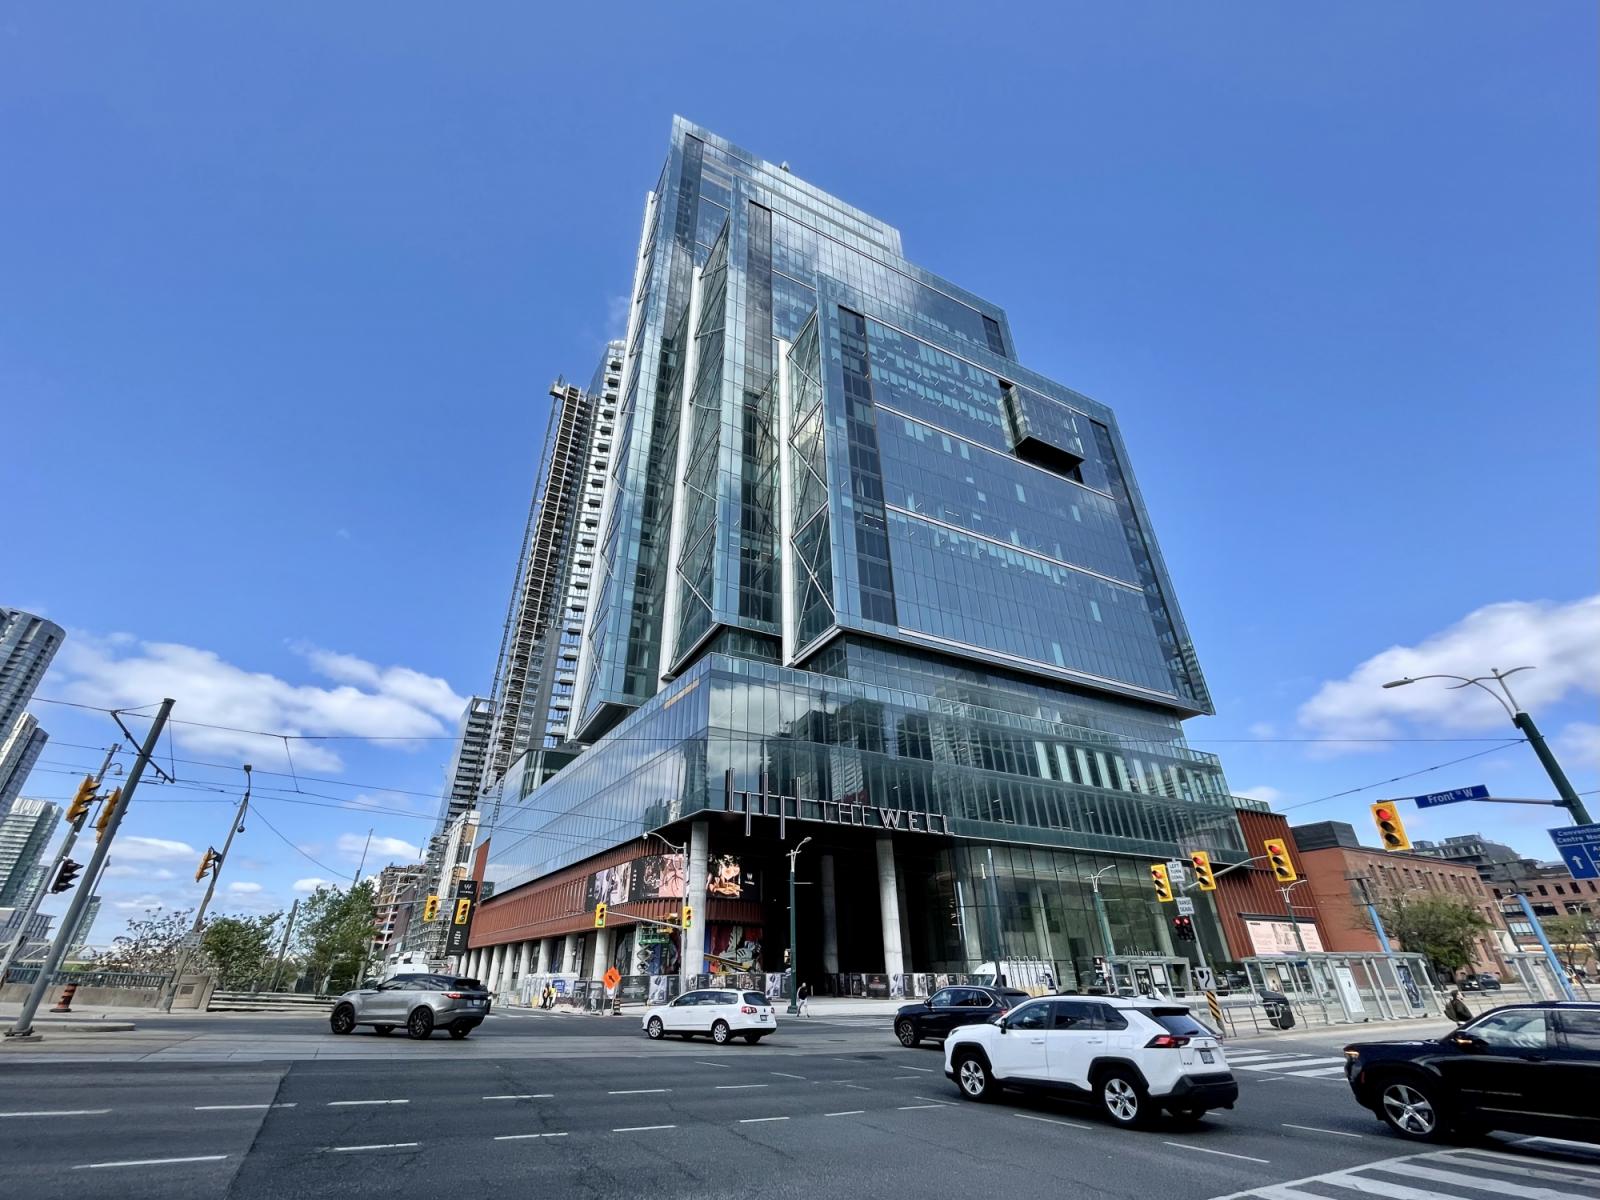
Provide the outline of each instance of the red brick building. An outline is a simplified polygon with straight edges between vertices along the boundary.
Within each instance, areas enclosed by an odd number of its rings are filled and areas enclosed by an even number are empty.
[[[1230,953],[1237,960],[1259,955],[1292,952],[1298,948],[1283,895],[1269,868],[1262,862],[1220,875],[1215,901]],[[1262,855],[1264,841],[1275,838],[1284,839],[1298,862],[1294,838],[1285,818],[1277,813],[1240,810],[1237,817],[1250,855]],[[1327,948],[1327,935],[1307,886],[1302,886],[1289,894],[1306,951],[1315,951]]]

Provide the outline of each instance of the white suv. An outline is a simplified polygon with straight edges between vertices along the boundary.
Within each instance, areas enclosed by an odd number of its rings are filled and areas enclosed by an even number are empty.
[[[1143,1125],[1161,1108],[1186,1121],[1198,1120],[1208,1109],[1234,1106],[1239,1090],[1215,1035],[1180,1004],[1107,996],[1072,996],[1035,999],[988,1023],[956,1028],[945,1043],[945,1075],[956,1082],[963,1099],[989,1100],[1003,1087],[1038,1090],[1094,1101],[1114,1123],[1123,1126]]]
[[[703,989],[685,993],[669,1003],[648,1009],[643,1018],[643,1028],[649,1039],[658,1040],[668,1033],[678,1034],[687,1039],[697,1034],[705,1034],[718,1044],[724,1044],[735,1036],[742,1036],[747,1043],[755,1044],[776,1028],[774,1008],[762,993],[729,989]]]

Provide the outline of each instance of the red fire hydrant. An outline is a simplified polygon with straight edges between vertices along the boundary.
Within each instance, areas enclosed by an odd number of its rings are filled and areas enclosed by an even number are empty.
[[[53,1013],[70,1013],[72,999],[78,987],[75,983],[68,983],[57,1005],[50,1010]]]

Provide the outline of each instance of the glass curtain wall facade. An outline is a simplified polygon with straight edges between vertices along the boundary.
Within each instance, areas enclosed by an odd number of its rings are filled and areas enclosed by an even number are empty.
[[[798,821],[844,855],[887,839],[892,848],[875,869],[898,890],[904,947],[876,952],[917,971],[969,969],[998,952],[1075,960],[1098,944],[1086,874],[1109,864],[1110,924],[1140,950],[1172,953],[1165,913],[1150,893],[1147,863],[1206,848],[1222,864],[1247,857],[1235,814],[1257,803],[1232,797],[1217,759],[1186,747],[1181,722],[1212,707],[1114,417],[1107,407],[1020,365],[1004,310],[905,260],[896,230],[678,117],[667,162],[646,203],[591,608],[578,650],[572,732],[587,748],[555,775],[525,760],[512,769],[491,838],[487,873],[499,898],[657,830],[679,839],[705,818],[713,847],[754,860],[781,852],[761,839]]]

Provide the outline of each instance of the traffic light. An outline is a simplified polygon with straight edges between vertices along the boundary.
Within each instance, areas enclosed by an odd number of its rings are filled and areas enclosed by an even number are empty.
[[[86,776],[84,780],[80,785],[66,813],[66,819],[68,823],[80,822],[86,815],[94,799],[95,783],[92,777]]]
[[[1392,851],[1410,849],[1412,845],[1399,814],[1397,806],[1391,803],[1381,802],[1371,806],[1371,813],[1385,850]]]
[[[1203,851],[1192,851],[1189,855],[1190,863],[1195,874],[1198,888],[1202,891],[1215,891],[1218,887],[1208,853]]]
[[[1173,919],[1173,928],[1178,941],[1189,942],[1196,942],[1196,934],[1194,929],[1192,916],[1178,916]]]
[[[202,858],[195,874],[195,882],[199,882],[210,872],[214,870],[216,866],[220,865],[220,857],[213,848],[208,848]]]
[[[101,813],[96,823],[97,837],[97,842],[102,839],[121,800],[122,790],[119,786],[108,796],[103,804]]]
[[[1281,839],[1268,839],[1262,844],[1277,883],[1291,883],[1299,878],[1289,854],[1285,840]]]
[[[594,927],[597,929],[605,929],[608,907],[605,902],[600,902],[596,904],[594,912]]]
[[[783,952],[783,965],[786,970],[791,964],[791,948],[785,948]]]
[[[77,875],[83,870],[82,865],[70,859],[64,859],[61,864],[56,877],[50,889],[51,893],[59,893],[67,891],[75,884]]]
[[[436,895],[428,895],[425,900],[423,912],[423,922],[432,922],[437,919],[440,907],[440,897]]]
[[[681,922],[681,929],[687,930],[692,927],[693,917],[693,911],[692,906],[686,904],[682,907]]]
[[[1157,898],[1160,902],[1170,902],[1174,900],[1174,896],[1167,867],[1163,864],[1158,863],[1150,865],[1150,874],[1154,885]]]
[[[457,925],[466,925],[468,921],[472,902],[469,897],[461,897],[456,900],[453,921]]]

